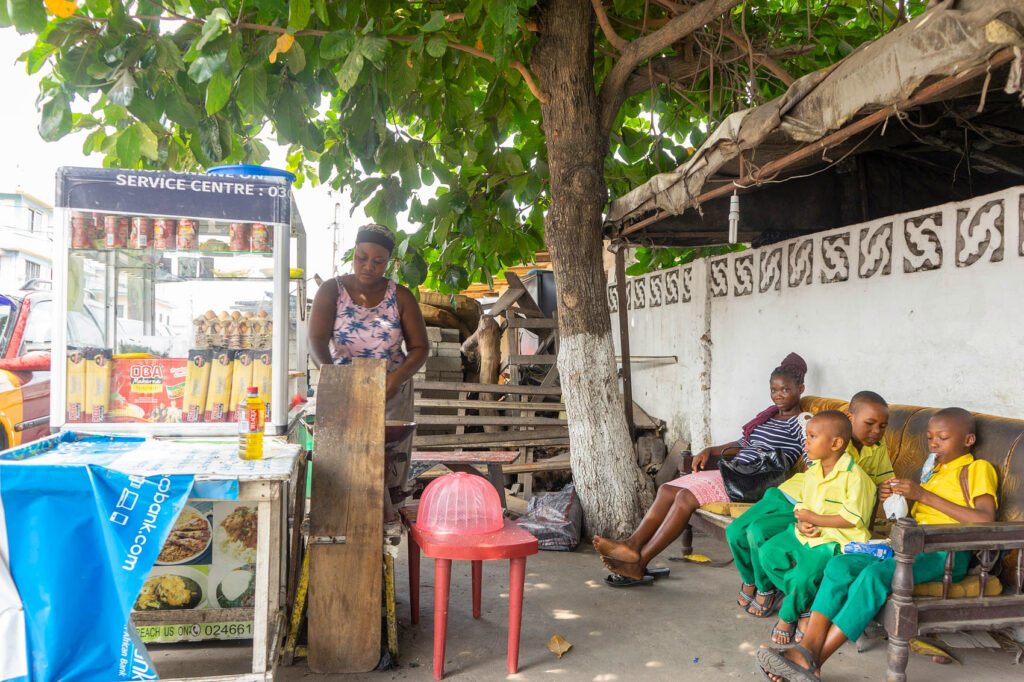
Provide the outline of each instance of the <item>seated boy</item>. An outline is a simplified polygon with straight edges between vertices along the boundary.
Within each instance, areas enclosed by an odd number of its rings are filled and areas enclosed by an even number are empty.
[[[847,542],[866,542],[870,537],[868,525],[875,503],[876,488],[870,477],[856,464],[847,449],[852,433],[850,420],[841,411],[822,411],[807,423],[805,450],[810,463],[805,474],[799,503],[794,506],[795,525],[769,539],[758,551],[758,560],[769,585],[780,590],[786,595],[777,624],[772,630],[772,640],[780,644],[790,644],[801,614],[810,607],[826,566],[831,558],[841,552]]]
[[[727,526],[726,536],[743,582],[737,602],[752,615],[761,616],[771,613],[777,594],[767,587],[767,581],[757,561],[757,551],[768,539],[785,530],[793,523],[793,506],[800,499],[804,475],[799,472],[777,488],[770,488],[761,500]],[[849,405],[849,417],[852,427],[852,437],[846,450],[877,486],[894,475],[884,436],[888,422],[889,412],[887,402],[878,394],[871,391],[860,391],[851,398]]]
[[[765,647],[758,651],[758,663],[771,680],[813,678],[825,661],[847,640],[856,640],[890,595],[896,559],[880,560],[864,554],[843,554],[830,559],[811,609],[811,614],[802,643],[784,652]],[[997,504],[997,474],[992,465],[983,460],[975,460],[969,450],[976,440],[974,416],[960,408],[946,408],[936,413],[928,423],[927,436],[930,452],[937,454],[934,470],[922,472],[920,484],[910,479],[892,479],[880,487],[880,498],[898,493],[915,502],[910,515],[920,524],[967,523],[991,522],[995,519]],[[917,556],[913,566],[914,584],[942,580],[947,552],[935,552]],[[963,580],[970,553],[960,552],[955,555],[952,576],[953,581]]]

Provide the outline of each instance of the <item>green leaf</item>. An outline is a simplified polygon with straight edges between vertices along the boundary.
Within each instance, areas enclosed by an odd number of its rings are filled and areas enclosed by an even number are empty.
[[[325,0],[313,0],[313,6],[317,16],[325,24],[329,24],[329,18],[327,12]]]
[[[50,56],[57,52],[58,47],[47,43],[38,42],[30,50],[22,54],[19,59],[25,61],[27,73],[32,74],[36,73],[43,67]],[[0,0],[0,6],[4,3]]]
[[[353,50],[349,54],[336,76],[339,89],[343,92],[348,92],[356,82],[363,67],[363,57],[360,50]]]
[[[156,49],[157,53],[156,60],[157,65],[166,70],[172,72],[181,71],[185,69],[185,64],[183,60],[179,49],[170,36],[165,35],[158,38],[156,42]]]
[[[220,161],[224,158],[223,149],[221,144],[220,131],[216,119],[208,117],[201,120],[198,127],[200,145],[203,153],[212,161]]]
[[[138,122],[132,127],[137,129],[139,144],[139,150],[141,154],[152,161],[157,161],[159,154],[159,142],[155,133],[144,123]]]
[[[289,72],[294,75],[301,73],[306,68],[306,57],[305,52],[297,40],[288,52],[284,56]]]
[[[167,96],[165,105],[168,118],[186,129],[194,129],[198,126],[199,120],[199,112],[189,101],[182,90],[177,84],[173,84],[170,91]]]
[[[427,275],[428,269],[427,263],[419,252],[415,252],[412,257],[402,263],[400,270],[400,274],[403,281],[410,287],[417,287],[425,281]]]
[[[207,83],[205,107],[207,114],[212,116],[223,108],[230,98],[232,87],[232,82],[230,78],[224,74],[223,70],[217,70]]]
[[[57,62],[57,70],[60,75],[70,86],[85,86],[93,82],[93,78],[89,74],[90,68],[96,64],[98,59],[99,44],[93,41],[73,47]]]
[[[288,26],[296,31],[304,29],[308,25],[310,18],[310,0],[289,0]]]
[[[319,45],[319,50],[321,58],[326,59],[339,59],[349,53],[352,49],[355,43],[355,37],[350,31],[336,31],[323,36]]]
[[[18,32],[22,34],[43,32],[48,22],[45,9],[41,0],[6,0],[6,6],[8,17]]]
[[[240,74],[237,91],[236,102],[243,113],[251,116],[256,120],[261,120],[265,114],[266,102],[266,91],[267,87],[265,70],[245,69]]]
[[[378,63],[384,59],[387,53],[388,46],[388,42],[386,38],[378,36],[365,36],[360,41],[359,45],[361,54],[367,59],[373,62]]]
[[[446,270],[443,277],[443,281],[454,291],[461,291],[468,283],[468,271],[464,268],[457,265],[450,265]]]
[[[137,166],[141,158],[140,151],[140,136],[137,128],[134,125],[120,132],[117,137],[116,146],[116,151],[119,162],[123,167],[130,168]]]
[[[224,64],[227,58],[227,51],[226,50],[210,54],[200,54],[192,63],[189,67],[188,72],[189,77],[197,83],[203,83],[210,79]]]
[[[433,35],[426,44],[426,52],[431,56],[437,58],[442,57],[447,49],[448,39],[442,35]]]
[[[223,32],[225,27],[231,22],[231,18],[225,9],[218,7],[211,12],[207,17],[202,29],[199,39],[190,47],[189,54],[196,54],[200,52],[205,45],[216,38]]]
[[[61,138],[71,130],[72,120],[72,115],[67,98],[63,93],[59,93],[42,105],[42,116],[38,130],[40,135],[44,140],[53,141]]]
[[[429,20],[422,26],[421,31],[426,32],[433,32],[442,29],[445,25],[445,16],[443,12],[436,10],[431,12]]]
[[[126,107],[131,104],[137,84],[129,70],[124,69],[107,92],[107,96],[108,100],[115,104]]]

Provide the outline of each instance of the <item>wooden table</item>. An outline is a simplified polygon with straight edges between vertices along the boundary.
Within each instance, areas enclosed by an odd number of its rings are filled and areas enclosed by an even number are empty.
[[[504,477],[501,465],[513,462],[519,455],[519,451],[412,451],[411,462],[437,462],[443,464],[453,471],[471,473],[475,475],[481,474],[473,465],[478,464],[483,464],[487,466],[487,477],[498,493],[503,508],[506,508]]]

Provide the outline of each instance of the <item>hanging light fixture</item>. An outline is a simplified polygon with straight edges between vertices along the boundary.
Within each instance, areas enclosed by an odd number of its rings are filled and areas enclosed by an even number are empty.
[[[735,244],[738,240],[738,231],[740,214],[739,199],[738,193],[735,189],[730,198],[730,202],[728,218],[728,243]]]

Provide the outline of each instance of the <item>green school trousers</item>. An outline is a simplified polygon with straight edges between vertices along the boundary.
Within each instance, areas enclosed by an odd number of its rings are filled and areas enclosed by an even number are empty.
[[[790,623],[795,623],[803,612],[808,611],[814,599],[826,567],[834,556],[840,552],[839,543],[828,542],[812,547],[799,542],[792,523],[789,528],[768,540],[759,550],[759,558],[762,568],[771,584],[786,595],[779,614],[781,620]]]
[[[839,554],[829,561],[811,610],[823,614],[832,621],[849,640],[855,641],[884,604],[892,589],[892,581],[897,565],[895,559],[881,560],[866,554]],[[913,565],[914,584],[942,580],[947,552],[935,552],[918,555]],[[953,582],[961,581],[966,573],[970,552],[959,552],[955,555],[952,577]]]
[[[757,549],[772,537],[794,524],[793,505],[778,488],[770,488],[765,493],[762,499],[730,523],[726,528],[727,541],[734,557],[736,566],[744,583],[756,585],[759,590],[766,591],[773,588],[765,576],[758,560]]]

